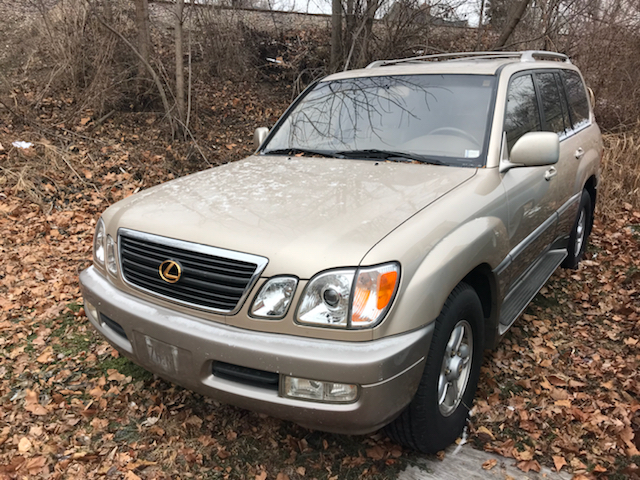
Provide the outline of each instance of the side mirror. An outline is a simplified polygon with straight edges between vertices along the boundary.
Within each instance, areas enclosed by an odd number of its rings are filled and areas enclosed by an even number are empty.
[[[518,167],[538,166],[551,165],[557,163],[559,159],[559,138],[557,134],[552,132],[529,132],[518,139],[513,147],[512,147],[508,161],[502,160],[500,167],[500,172],[505,172],[511,168]]]
[[[266,138],[269,132],[269,129],[265,127],[260,127],[255,130],[254,135],[254,145],[256,149],[258,149]]]
[[[592,111],[594,108],[595,110],[595,105],[596,101],[594,91],[589,87],[587,87],[587,90],[589,95],[589,99]]]

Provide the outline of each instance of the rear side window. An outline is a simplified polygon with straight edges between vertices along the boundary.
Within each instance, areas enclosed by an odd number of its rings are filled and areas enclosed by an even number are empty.
[[[566,112],[566,107],[563,103],[563,97],[557,81],[557,75],[551,72],[537,73],[536,78],[541,97],[544,120],[543,130],[557,133],[561,135],[571,128],[570,122]]]
[[[569,70],[563,70],[565,82],[567,97],[569,105],[569,110],[574,129],[587,123],[589,118],[589,106],[585,88],[581,78],[577,72]]]
[[[505,117],[504,127],[507,137],[508,148],[509,152],[515,143],[520,137],[529,132],[541,130],[540,117],[532,75],[521,75],[512,79],[509,85],[507,95],[507,105]]]

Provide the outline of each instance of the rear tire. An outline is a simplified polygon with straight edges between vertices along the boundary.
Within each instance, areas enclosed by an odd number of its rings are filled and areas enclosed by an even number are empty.
[[[462,432],[467,420],[476,390],[484,348],[483,329],[484,318],[481,303],[474,289],[467,284],[461,283],[452,291],[436,321],[435,329],[422,378],[414,398],[398,418],[386,427],[387,434],[395,441],[415,450],[426,453],[436,453],[454,442]]]
[[[583,189],[575,223],[569,237],[569,241],[567,249],[568,254],[561,266],[569,269],[576,269],[584,254],[588,243],[588,239],[593,221],[593,217],[591,197],[587,191]]]

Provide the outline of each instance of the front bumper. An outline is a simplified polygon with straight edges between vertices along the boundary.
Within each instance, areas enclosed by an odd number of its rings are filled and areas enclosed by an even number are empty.
[[[416,331],[368,342],[353,342],[313,339],[295,336],[251,331],[216,323],[180,313],[118,290],[93,266],[81,273],[80,282],[85,302],[91,303],[99,313],[97,319],[86,309],[90,322],[120,352],[145,368],[186,388],[214,398],[219,401],[295,422],[310,428],[339,433],[360,434],[374,431],[393,420],[412,399],[419,383],[433,332],[433,324]],[[282,397],[277,390],[235,381],[212,374],[215,361],[277,374],[281,384],[285,375],[324,381],[359,384],[359,396],[355,402],[346,404],[321,403]],[[156,355],[156,349],[164,350],[164,355]]]

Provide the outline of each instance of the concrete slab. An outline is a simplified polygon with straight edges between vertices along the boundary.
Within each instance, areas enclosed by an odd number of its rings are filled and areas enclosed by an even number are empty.
[[[447,449],[443,460],[439,460],[434,456],[429,456],[419,461],[418,465],[411,466],[400,473],[396,480],[484,480],[488,479],[513,480],[570,480],[573,476],[564,472],[558,473],[543,466],[540,473],[532,471],[525,473],[516,467],[516,460],[499,456],[495,454],[474,449],[468,444],[460,447],[454,446]],[[482,467],[483,463],[494,458],[498,463],[491,469],[485,471]]]

